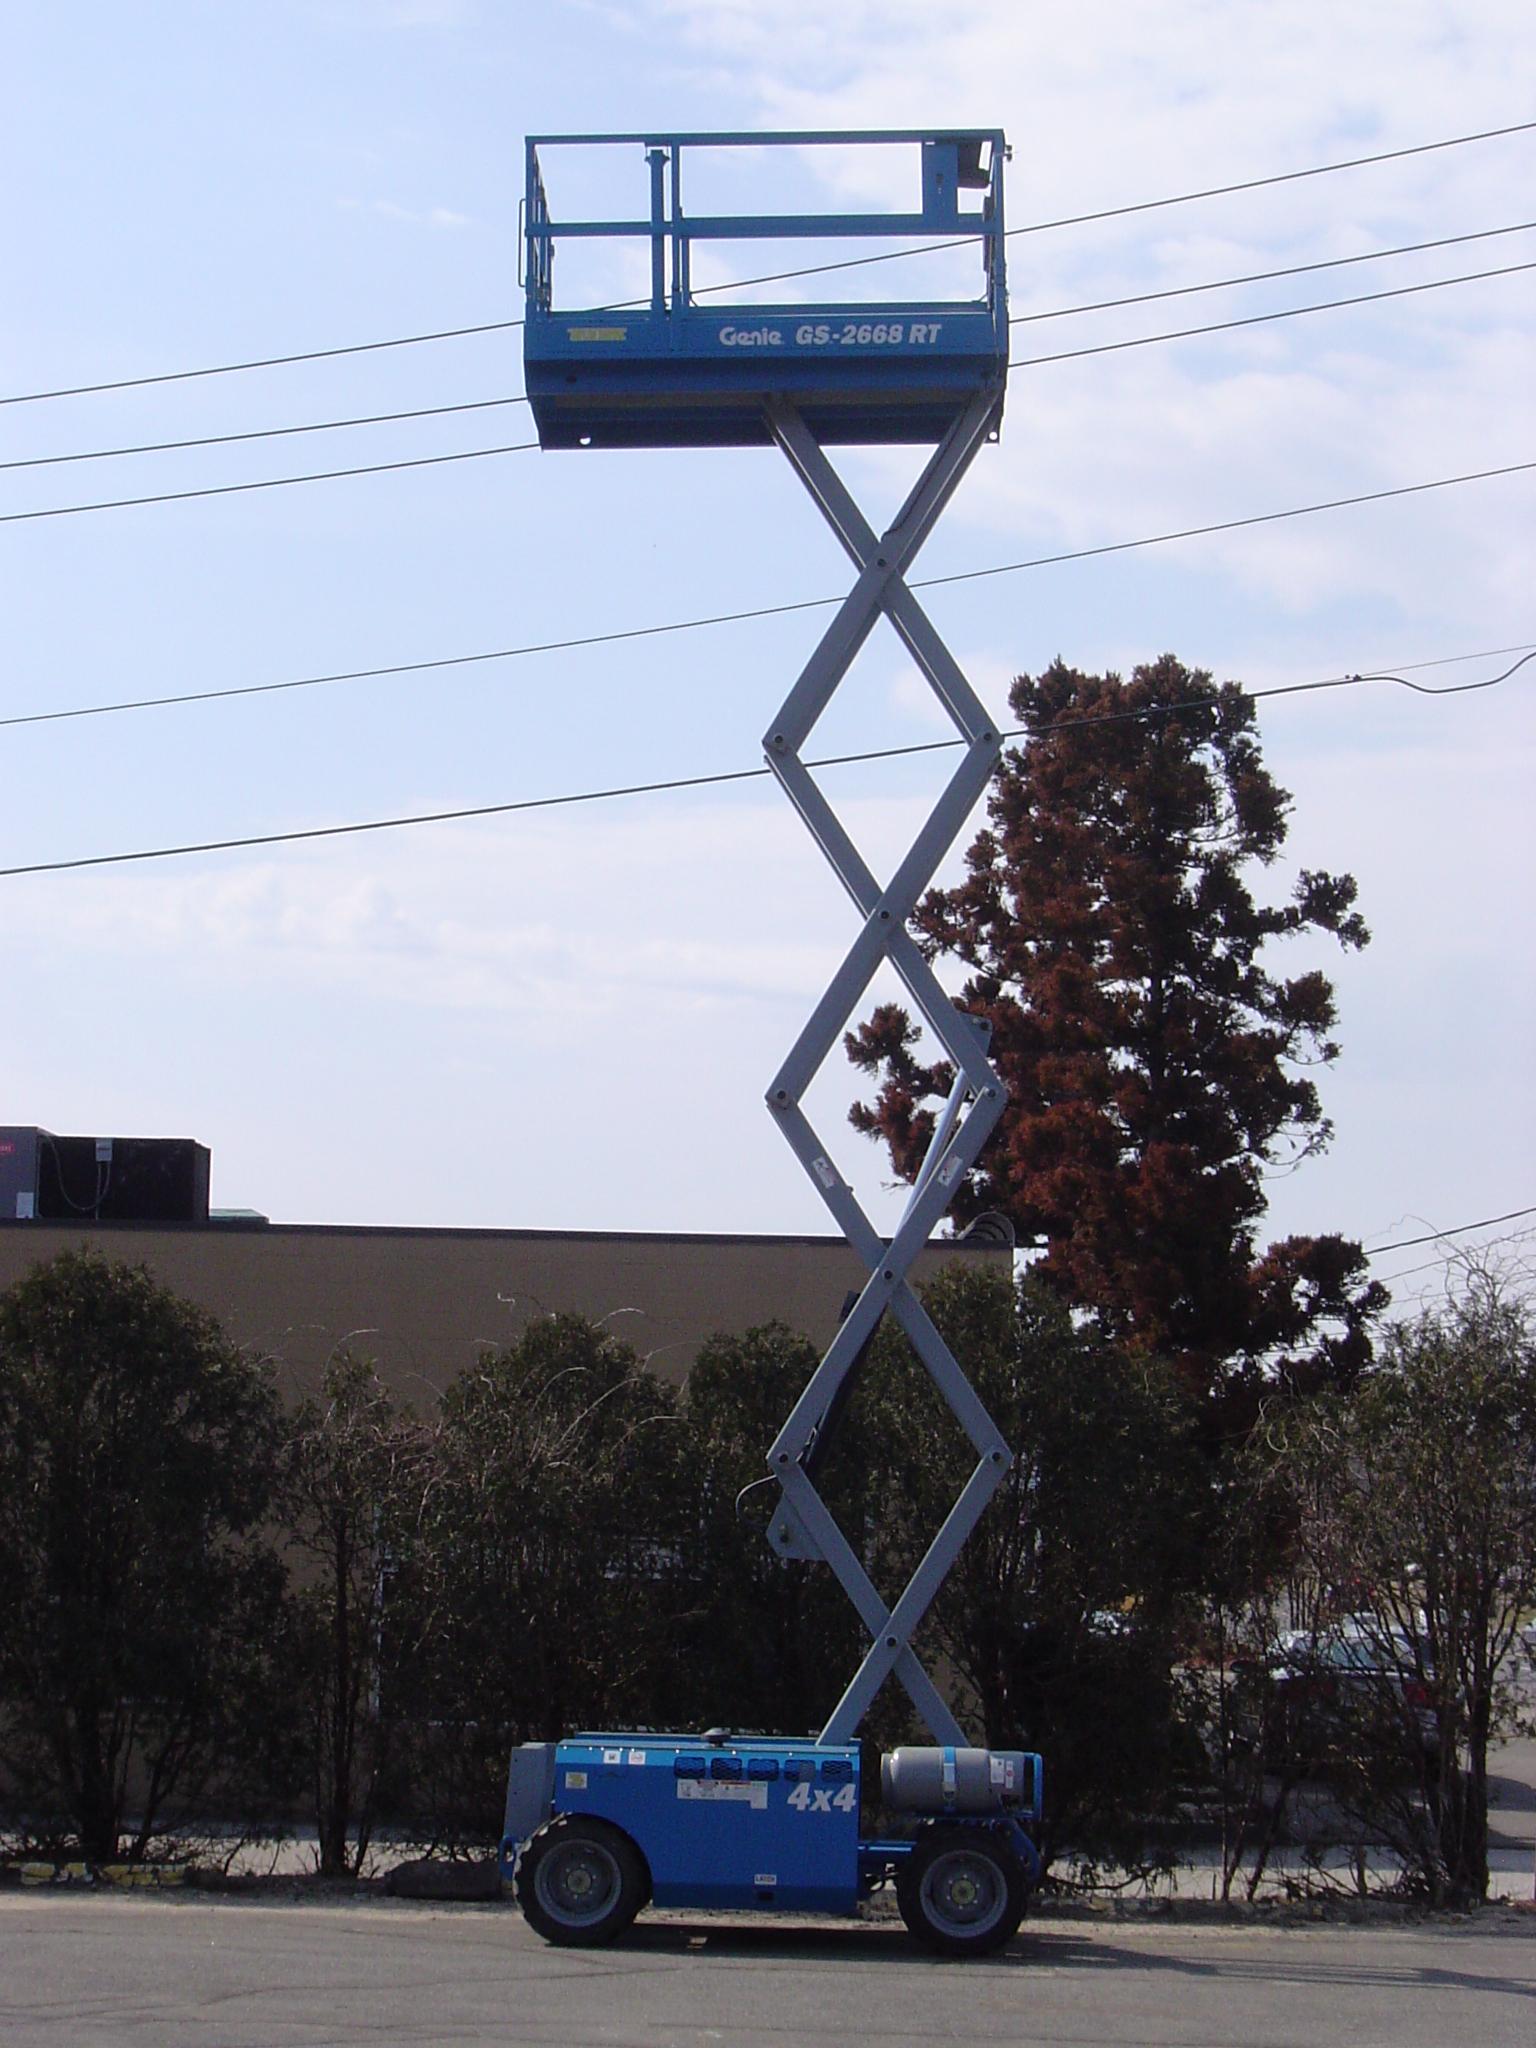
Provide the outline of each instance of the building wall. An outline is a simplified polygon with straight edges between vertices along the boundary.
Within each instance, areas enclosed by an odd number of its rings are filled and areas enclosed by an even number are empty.
[[[669,1380],[683,1381],[700,1344],[710,1335],[778,1319],[824,1348],[835,1330],[846,1294],[866,1276],[841,1238],[582,1233],[298,1225],[155,1225],[0,1221],[0,1289],[62,1249],[90,1244],[109,1257],[147,1266],[156,1279],[215,1314],[232,1339],[278,1358],[283,1389],[291,1399],[315,1390],[327,1359],[342,1343],[376,1359],[381,1375],[400,1397],[424,1408],[484,1347],[500,1348],[540,1314],[570,1310],[604,1320]],[[919,1283],[954,1256],[1008,1264],[1007,1251],[946,1245],[926,1250],[915,1269]]]

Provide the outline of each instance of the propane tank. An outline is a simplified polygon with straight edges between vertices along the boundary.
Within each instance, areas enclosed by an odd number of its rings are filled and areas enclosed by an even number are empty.
[[[1023,1752],[995,1752],[984,1748],[904,1746],[882,1756],[881,1777],[884,1800],[891,1809],[913,1813],[991,1814],[1010,1811],[1026,1804],[1031,1797],[1032,1777]]]

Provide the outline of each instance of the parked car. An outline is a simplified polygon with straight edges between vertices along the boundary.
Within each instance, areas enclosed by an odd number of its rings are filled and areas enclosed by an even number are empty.
[[[1429,1759],[1438,1753],[1438,1722],[1433,1702],[1432,1679],[1421,1653],[1407,1636],[1342,1627],[1318,1631],[1295,1631],[1281,1638],[1276,1658],[1259,1677],[1267,1710],[1268,1747],[1276,1758],[1306,1767],[1372,1749],[1389,1758],[1395,1749]]]

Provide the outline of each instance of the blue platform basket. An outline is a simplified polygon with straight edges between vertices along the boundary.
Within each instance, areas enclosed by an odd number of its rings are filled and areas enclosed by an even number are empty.
[[[936,443],[981,390],[996,386],[1000,416],[1008,347],[1003,226],[1004,137],[996,130],[531,137],[528,141],[524,234],[526,387],[542,448],[757,445],[771,441],[764,409],[775,398],[791,401],[822,443]],[[795,269],[840,262],[827,245],[870,239],[892,242],[900,250],[956,244],[977,259],[978,295],[798,303],[786,296],[725,305],[691,283],[694,243],[791,243],[807,246]],[[909,151],[919,207],[911,212],[684,214],[684,174],[691,151],[843,149],[871,145]],[[650,202],[643,218],[558,220],[550,210],[540,152],[629,148],[637,174]],[[555,288],[557,245],[578,238],[642,240],[648,247],[651,291],[643,301],[561,307]],[[844,257],[855,276],[885,275],[885,267]]]

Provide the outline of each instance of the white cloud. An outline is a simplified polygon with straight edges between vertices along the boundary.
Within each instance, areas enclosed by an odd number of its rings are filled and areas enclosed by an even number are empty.
[[[722,64],[767,124],[840,128],[1002,120],[1015,147],[1008,197],[1013,224],[1410,145],[1519,118],[1507,81],[1536,66],[1536,14],[1510,0],[1481,0],[1449,18],[1439,0],[1361,0],[1345,9],[1311,0],[1245,0],[1239,62],[1229,0],[984,1],[938,14],[917,0],[858,0],[831,12],[810,0],[650,0],[650,17],[702,63]],[[1014,371],[1004,440],[972,472],[947,530],[986,535],[1016,559],[1407,485],[1536,455],[1536,391],[1528,374],[1532,279],[1511,277],[1195,339]],[[1510,195],[1528,140],[1518,137],[1011,242],[1013,310],[1030,312],[1505,224],[1521,210]],[[1528,479],[1180,545],[1178,572],[1220,579],[1229,597],[1274,606],[1293,619],[1363,602],[1482,641],[1486,620],[1522,603],[1529,562],[1518,515],[1530,503]],[[1015,328],[1015,355],[1028,358],[1482,269],[1529,256],[1520,238],[1185,300]],[[899,198],[867,171],[874,152],[836,153],[824,176],[837,197]]]

